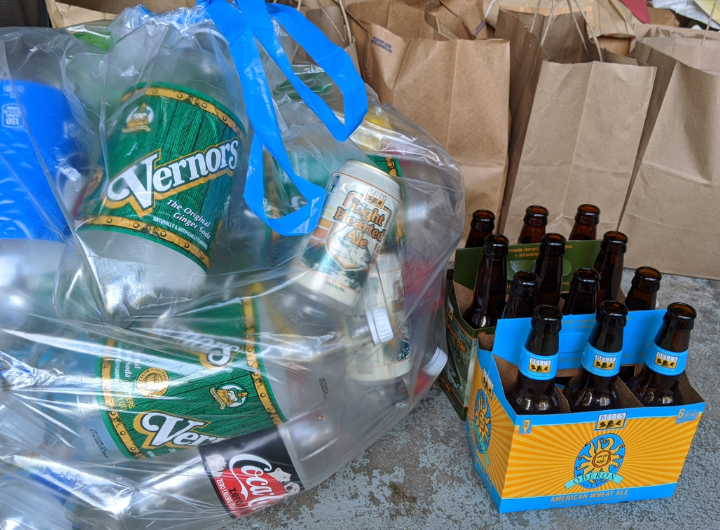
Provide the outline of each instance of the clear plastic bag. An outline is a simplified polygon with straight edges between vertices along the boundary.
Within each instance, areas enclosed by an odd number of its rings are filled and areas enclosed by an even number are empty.
[[[290,82],[270,51],[260,57],[268,72],[274,110],[292,171],[326,193],[324,206],[268,152],[262,155],[261,200],[252,205],[244,177],[259,169],[250,149],[255,123],[246,114],[247,76],[239,82],[229,44],[202,5],[155,16],[137,7],[125,12],[107,28],[113,44],[106,51],[56,29],[0,32],[0,79],[12,99],[2,118],[15,127],[0,138],[0,162],[4,163],[0,192],[10,213],[0,218],[0,267],[4,284],[0,296],[0,427],[0,473],[20,489],[38,483],[39,504],[65,507],[58,529],[68,522],[79,528],[214,528],[319,484],[404,417],[427,390],[445,363],[442,311],[442,272],[463,231],[463,181],[457,165],[429,135],[367,91],[368,113],[349,139],[340,141]],[[344,123],[348,107],[345,95],[317,63],[295,61],[292,73]],[[259,203],[269,221],[315,210],[318,226],[306,223],[304,235],[280,235],[256,215]],[[297,46],[274,18],[273,29],[289,58]],[[5,520],[32,521],[33,514],[20,504],[7,516]],[[42,131],[43,113],[63,126]],[[31,92],[32,83],[41,84],[42,98]],[[12,159],[19,145],[26,152]]]

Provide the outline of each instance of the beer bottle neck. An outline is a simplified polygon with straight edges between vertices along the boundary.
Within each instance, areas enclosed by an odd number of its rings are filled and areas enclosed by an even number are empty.
[[[596,265],[599,265],[600,269],[605,269],[609,267],[615,267],[618,263],[622,263],[623,261],[624,254],[619,252],[614,252],[603,251],[599,255],[596,261]],[[598,270],[597,268],[595,269],[602,274],[602,270]]]
[[[656,292],[650,292],[650,290],[643,290],[640,288],[633,287],[632,286],[629,292],[625,304],[628,310],[651,310],[656,308]]]
[[[475,248],[482,247],[484,243],[486,237],[492,233],[493,227],[482,226],[478,227],[473,226],[471,229],[467,239],[465,247],[468,248]]]
[[[493,232],[494,228],[494,222],[490,220],[477,220],[473,219],[471,222],[471,229],[482,233],[486,233],[488,235]]]
[[[486,301],[491,295],[496,294],[501,291],[504,293],[507,288],[507,268],[505,260],[505,256],[485,256],[485,257],[478,273],[477,282],[475,286],[475,297]]]
[[[532,317],[536,305],[537,293],[530,295],[512,294],[505,311],[503,318],[527,318]]]
[[[569,236],[568,240],[595,240],[597,237],[596,225],[588,223],[583,223],[576,221]]]
[[[563,312],[565,315],[588,314],[595,313],[597,293],[593,292],[585,293],[576,289],[574,290],[571,288],[565,304],[563,308]]]
[[[531,227],[539,227],[544,228],[547,224],[547,218],[545,217],[529,215],[526,215],[523,220],[524,226]]]
[[[525,345],[525,348],[531,353],[540,356],[544,356],[551,357],[558,353],[559,349],[559,333],[543,333],[533,330],[529,335]]]
[[[653,380],[658,385],[668,385],[674,381],[679,381],[680,377],[684,371],[687,361],[690,336],[690,330],[686,329],[681,330],[669,328],[664,322],[646,354],[645,359],[644,377],[649,381]],[[657,375],[654,379],[649,374],[647,370]]]
[[[562,256],[556,256],[544,254],[540,254],[536,263],[533,271],[540,279],[540,285],[546,284],[557,280],[562,281]]]
[[[478,283],[480,283],[484,286],[489,286],[498,283],[498,279],[502,278],[504,287],[506,288],[506,278],[502,275],[506,268],[506,261],[504,256],[485,256],[478,277]]]
[[[577,225],[595,226],[598,224],[598,218],[594,215],[581,214],[576,215],[575,222]]]
[[[676,330],[670,329],[663,323],[655,338],[655,344],[665,350],[672,352],[686,352],[689,348],[691,330]]]
[[[600,275],[599,291],[597,301],[599,303],[605,300],[615,300],[619,294],[622,277],[622,272],[624,257],[624,253],[606,252],[601,252],[595,263],[595,269]]]
[[[623,345],[623,328],[611,327],[596,324],[592,331],[588,341],[591,346],[603,352],[613,353],[622,351]]]
[[[518,239],[518,244],[525,244],[540,243],[545,232],[545,225],[538,226],[529,224],[526,222],[523,226],[520,235]]]

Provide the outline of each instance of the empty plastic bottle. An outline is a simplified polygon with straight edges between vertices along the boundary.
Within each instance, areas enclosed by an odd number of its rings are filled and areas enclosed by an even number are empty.
[[[105,96],[105,122],[107,170],[88,190],[78,223],[78,235],[85,247],[101,296],[106,318],[125,327],[138,315],[159,315],[171,304],[195,298],[202,287],[213,255],[217,230],[226,210],[232,187],[241,173],[247,149],[248,122],[240,96],[240,89],[226,42],[209,23],[186,27],[183,35],[171,26],[143,25],[116,43],[106,58],[108,69]],[[138,72],[138,64],[146,72],[134,79],[136,85],[128,85],[127,72]]]
[[[181,449],[211,443],[272,427],[327,401],[341,404],[347,357],[367,344],[388,342],[393,335],[386,308],[372,308],[363,316],[347,316],[307,303],[305,298],[283,289],[261,297],[245,297],[205,311],[196,312],[189,319],[169,318],[153,322],[150,327],[122,333],[116,340],[45,322],[47,336],[23,332],[36,324],[30,318],[16,334],[0,333],[9,351],[26,353],[12,356],[0,352],[0,401],[38,425],[53,425],[47,445],[57,456],[85,462],[101,462],[154,457]]]

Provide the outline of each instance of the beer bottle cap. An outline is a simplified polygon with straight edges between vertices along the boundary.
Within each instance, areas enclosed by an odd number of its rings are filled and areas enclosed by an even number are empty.
[[[619,302],[607,300],[601,303],[596,314],[596,321],[602,326],[612,328],[624,328],[626,324],[628,311],[626,306]]]
[[[549,214],[548,210],[544,207],[539,205],[532,205],[526,208],[526,212],[524,218],[524,223],[530,226],[542,227],[547,225],[547,219]]]
[[[598,292],[600,276],[594,269],[586,268],[579,268],[575,270],[572,282],[571,289],[575,286],[575,288],[578,292],[591,294]]]
[[[632,287],[639,288],[641,284],[645,284],[649,289],[650,294],[658,291],[660,287],[660,283],[662,276],[658,270],[651,267],[644,266],[637,269],[631,283]]]
[[[540,253],[549,256],[560,256],[564,255],[566,241],[565,237],[560,234],[554,233],[547,233],[543,236],[540,248]]]
[[[627,249],[628,237],[624,234],[617,231],[609,231],[604,234],[602,243],[601,244],[601,251],[616,253],[625,253]]]
[[[492,257],[502,257],[508,255],[508,250],[509,240],[504,236],[500,234],[491,234],[485,238],[483,247],[484,255]]]
[[[536,293],[540,283],[540,279],[538,275],[533,272],[527,271],[519,271],[514,274],[511,290],[515,294],[522,296],[530,296]]]
[[[394,335],[388,311],[385,307],[374,307],[366,310],[366,317],[368,322],[374,345],[384,344],[391,341],[394,337]]]
[[[600,209],[596,206],[591,204],[582,204],[577,208],[577,212],[575,217],[575,221],[581,224],[592,225],[597,225],[599,222]]]
[[[663,318],[664,323],[669,329],[676,330],[692,330],[694,326],[694,321],[697,316],[695,309],[690,305],[683,303],[672,303],[667,307],[667,311]]]
[[[479,224],[484,223],[493,223],[494,227],[494,222],[496,218],[494,213],[489,210],[480,209],[482,210],[477,210],[473,213],[472,217],[471,228],[477,228]]]
[[[540,305],[535,308],[531,323],[533,329],[541,333],[558,333],[561,329],[562,313],[556,306],[546,305]]]

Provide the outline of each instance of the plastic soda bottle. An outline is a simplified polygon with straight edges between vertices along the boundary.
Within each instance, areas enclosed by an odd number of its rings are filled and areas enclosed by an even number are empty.
[[[65,517],[65,497],[26,473],[8,474],[3,475],[0,468],[0,528],[15,529],[30,529],[41,528],[49,530],[72,530],[72,525]]]
[[[131,486],[119,485],[114,475],[108,475],[101,491],[106,502],[93,502],[92,498],[75,496],[67,502],[67,517],[81,528],[91,527],[109,530],[124,530],[130,528],[138,530],[192,530],[202,526],[218,526],[253,513],[312,487],[325,478],[328,462],[339,461],[347,448],[332,412],[323,407],[278,426],[205,446],[192,448],[181,453],[182,461],[177,463],[168,456],[158,458],[156,469],[145,474],[146,480],[133,482]],[[102,479],[106,474],[101,470]]]
[[[359,304],[363,307],[376,308],[387,308],[392,327],[400,331],[393,341],[381,346],[370,345],[354,354],[348,372],[348,377],[364,384],[373,384],[393,381],[397,378],[405,376],[412,368],[410,338],[410,324],[405,318],[405,295],[401,260],[392,248],[391,251],[382,253],[377,256],[377,267],[370,267],[368,280],[363,292],[363,298]]]
[[[0,172],[0,305],[27,311],[31,305],[47,310],[64,247],[63,240],[71,234],[63,210],[63,204],[72,214],[85,183],[81,173],[86,158],[81,147],[80,128],[62,89],[63,74],[46,34],[29,32],[15,39],[10,46],[0,48],[4,52],[0,60]],[[67,35],[68,42],[75,39]],[[58,47],[62,41],[61,36],[57,42]]]
[[[347,356],[367,345],[388,342],[393,335],[385,308],[374,308],[362,316],[346,316],[307,302],[304,297],[283,289],[261,297],[247,297],[218,307],[193,313],[192,318],[159,319],[146,328],[125,331],[120,337],[111,339],[47,324],[45,334],[25,333],[26,329],[37,329],[37,323],[27,321],[17,334],[0,333],[4,351],[21,352],[13,356],[0,352],[0,401],[38,426],[52,425],[57,437],[49,436],[47,448],[59,457],[86,462],[118,461],[127,458],[140,460],[257,431],[280,424],[324,402],[342,403]],[[54,345],[43,350],[41,344]]]
[[[142,39],[149,30],[144,25],[116,43],[109,53],[109,65],[121,70],[124,65],[142,64],[144,53],[158,54],[144,59],[153,62],[152,79],[138,83],[113,102],[105,124],[108,138],[106,148],[107,172],[90,185],[77,232],[85,246],[100,290],[104,307],[111,320],[125,324],[140,313],[161,314],[169,303],[195,298],[202,287],[214,250],[215,238],[227,207],[232,186],[243,165],[248,125],[235,76],[230,76],[228,44],[208,23],[186,29],[187,35],[171,34],[168,39],[177,37],[176,45],[145,51]],[[168,25],[163,32],[177,32]]]

